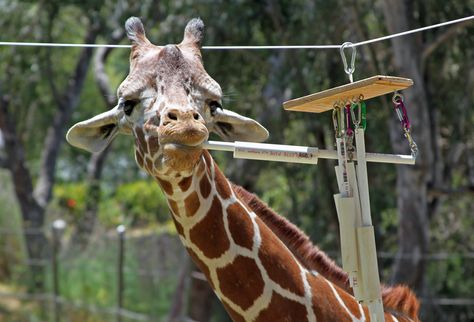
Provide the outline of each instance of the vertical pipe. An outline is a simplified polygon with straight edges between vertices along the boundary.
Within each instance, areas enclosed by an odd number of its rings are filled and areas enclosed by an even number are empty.
[[[365,302],[368,306],[371,319],[377,322],[385,322],[384,312],[380,286],[374,231],[372,224],[367,170],[364,131],[361,127],[355,130],[355,135],[357,151],[357,180],[361,210],[361,218],[362,226],[357,229],[359,247],[360,265],[365,296],[367,300]]]
[[[117,280],[117,286],[118,284],[117,293],[117,322],[122,322],[122,312],[123,304],[124,282],[123,272],[125,249],[124,250],[125,238],[125,232],[126,230],[124,225],[120,225],[116,228],[118,235],[118,257]]]
[[[61,237],[62,230],[64,229],[66,224],[63,220],[55,220],[51,226],[52,232],[52,255],[51,259],[52,271],[53,294],[54,298],[53,303],[53,322],[60,322],[61,305],[59,299],[60,294],[59,287],[59,268],[58,255],[60,247]]]
[[[372,224],[370,203],[368,179],[365,146],[364,131],[361,127],[355,130],[355,134],[357,150],[357,177],[358,181],[360,198],[362,213],[362,224],[365,226],[371,226]]]

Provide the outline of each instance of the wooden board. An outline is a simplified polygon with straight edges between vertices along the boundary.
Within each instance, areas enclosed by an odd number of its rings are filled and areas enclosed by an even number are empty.
[[[356,98],[362,95],[364,100],[384,95],[395,91],[404,89],[413,85],[413,80],[406,78],[379,75],[330,89],[321,92],[290,100],[283,103],[284,110],[318,113],[324,112],[333,109],[336,102],[342,102]]]

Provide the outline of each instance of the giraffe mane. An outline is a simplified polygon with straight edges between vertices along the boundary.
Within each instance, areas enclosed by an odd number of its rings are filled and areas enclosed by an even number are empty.
[[[353,296],[353,291],[349,283],[349,278],[348,274],[322,251],[318,246],[314,245],[307,235],[296,226],[283,217],[278,214],[254,194],[250,193],[244,188],[236,184],[232,183],[232,188],[237,195],[275,234],[288,248],[306,269],[316,271],[331,282]],[[420,304],[414,293],[407,286],[399,285],[389,287],[382,285],[382,297],[383,303],[386,309],[392,311],[393,314],[405,316],[416,322]]]

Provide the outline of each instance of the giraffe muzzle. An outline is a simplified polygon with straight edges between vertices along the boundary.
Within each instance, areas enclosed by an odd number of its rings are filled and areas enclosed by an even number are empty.
[[[160,142],[163,144],[174,144],[176,148],[196,147],[200,146],[208,138],[209,134],[202,117],[197,112],[191,111],[180,111],[173,109],[165,112],[161,119],[161,124],[159,127],[159,132]]]

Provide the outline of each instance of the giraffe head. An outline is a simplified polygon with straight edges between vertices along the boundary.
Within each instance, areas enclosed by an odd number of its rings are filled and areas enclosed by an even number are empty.
[[[118,104],[111,110],[74,125],[67,133],[68,143],[91,152],[102,151],[120,133],[135,136],[135,155],[138,165],[155,177],[172,173],[186,173],[192,171],[203,151],[202,145],[208,138],[210,132],[215,132],[225,141],[264,141],[268,136],[267,130],[255,121],[223,108],[222,103],[222,91],[220,85],[208,75],[203,66],[200,47],[204,31],[204,23],[199,19],[192,19],[186,26],[182,43],[175,45],[155,46],[146,37],[143,25],[138,18],[130,17],[125,24],[127,35],[132,43],[129,74],[117,89]]]

